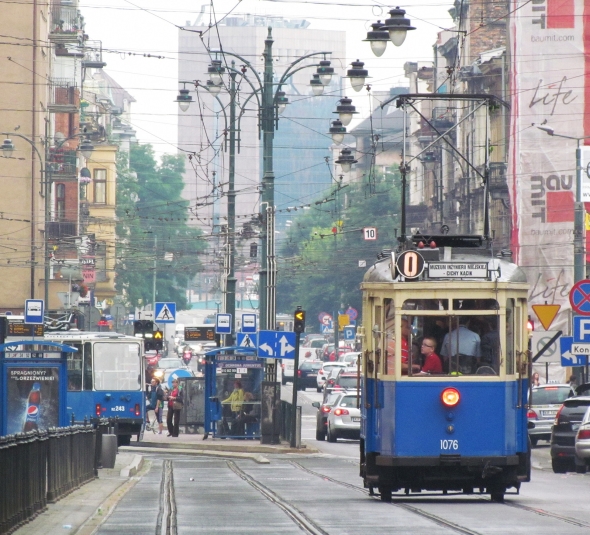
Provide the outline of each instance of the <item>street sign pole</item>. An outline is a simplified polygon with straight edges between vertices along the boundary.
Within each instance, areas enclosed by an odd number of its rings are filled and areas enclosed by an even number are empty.
[[[299,359],[300,337],[300,333],[296,331],[295,356],[294,354],[293,385],[292,400],[291,415],[291,431],[290,448],[297,448],[297,405],[298,383],[298,369]]]

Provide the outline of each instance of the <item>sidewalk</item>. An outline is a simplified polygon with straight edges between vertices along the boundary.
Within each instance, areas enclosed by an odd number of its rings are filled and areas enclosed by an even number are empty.
[[[193,455],[250,459],[254,462],[264,464],[271,463],[263,454],[306,453],[318,453],[317,449],[307,446],[300,449],[291,449],[287,443],[272,445],[261,445],[259,439],[249,440],[210,438],[203,440],[203,434],[181,434],[176,438],[168,437],[165,430],[162,435],[146,431],[142,442],[134,442],[129,446],[119,446],[114,469],[100,469],[97,478],[54,504],[49,504],[47,510],[32,521],[16,531],[14,535],[29,535],[66,534],[91,535],[110,513],[121,499],[135,484],[138,479],[133,476],[149,469],[149,463],[144,464],[142,454],[158,452]]]

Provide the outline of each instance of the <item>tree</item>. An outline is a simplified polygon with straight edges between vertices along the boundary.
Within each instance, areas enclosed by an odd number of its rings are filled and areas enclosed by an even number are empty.
[[[353,307],[361,311],[361,295],[359,287],[367,268],[359,268],[359,260],[365,260],[368,267],[372,264],[378,252],[385,248],[394,249],[398,241],[395,234],[399,224],[401,178],[396,166],[395,171],[376,175],[373,181],[364,179],[360,182],[335,187],[326,198],[311,204],[312,209],[294,221],[287,236],[287,241],[280,249],[277,298],[277,310],[286,312],[294,310],[297,305],[302,305],[307,312],[307,318],[314,318],[321,312],[332,313],[341,308]],[[379,238],[375,241],[364,241],[363,227],[377,227]]]
[[[119,153],[117,164],[117,239],[116,287],[129,306],[137,306],[152,302],[154,271],[156,275],[156,301],[175,302],[179,311],[187,307],[186,290],[190,281],[200,268],[199,254],[205,250],[206,243],[199,229],[188,226],[189,202],[182,199],[184,162],[181,155],[164,155],[158,165],[151,145],[132,145],[129,157],[124,153]]]

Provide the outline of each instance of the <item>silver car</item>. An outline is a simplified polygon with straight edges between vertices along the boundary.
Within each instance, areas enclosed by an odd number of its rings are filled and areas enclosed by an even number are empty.
[[[586,465],[590,467],[590,407],[588,407],[579,428],[576,436],[575,445],[576,456],[579,460],[583,460]]]
[[[532,446],[536,446],[539,440],[545,440],[550,441],[552,428],[557,413],[562,404],[566,399],[574,394],[573,390],[569,384],[550,384],[552,383],[532,388],[527,415],[528,419],[528,432]]]
[[[359,406],[359,397],[358,393],[344,392],[336,401],[332,407],[327,419],[327,440],[330,442],[336,442],[338,438],[360,439],[361,413]]]

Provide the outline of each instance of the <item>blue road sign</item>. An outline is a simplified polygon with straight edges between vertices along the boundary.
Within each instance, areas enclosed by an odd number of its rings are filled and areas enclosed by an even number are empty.
[[[159,323],[176,323],[176,303],[157,302],[155,303],[154,318],[154,322]]]
[[[182,377],[193,377],[193,375],[190,371],[183,369],[177,369],[172,372],[168,378],[167,382],[169,389],[172,389],[172,381],[177,378]]]
[[[571,353],[572,346],[574,342],[573,337],[567,337],[561,336],[559,342],[560,342],[561,362],[561,367],[574,367],[585,366],[588,362],[588,355],[575,355]]]
[[[334,332],[333,329],[332,325],[320,325],[320,328],[321,334],[330,334]]]
[[[282,331],[259,331],[258,336],[258,356],[264,358],[277,358],[294,359],[295,355],[296,334],[294,332]]]
[[[252,313],[242,313],[241,332],[244,333],[257,333],[256,321],[257,315]]]
[[[356,333],[356,328],[352,326],[348,326],[343,328],[343,336],[344,340],[350,341],[355,339]]]
[[[241,348],[250,348],[254,349],[257,345],[257,334],[247,333],[237,333],[237,346]]]
[[[571,288],[569,296],[570,303],[574,312],[581,315],[590,316],[590,281],[586,280],[582,280],[575,283],[573,287]]]
[[[28,299],[25,303],[25,324],[44,324],[44,301],[39,299]]]
[[[216,325],[215,330],[216,334],[232,334],[232,314],[221,313],[216,315]]]
[[[590,343],[590,317],[586,316],[573,316],[573,339],[574,343]]]

